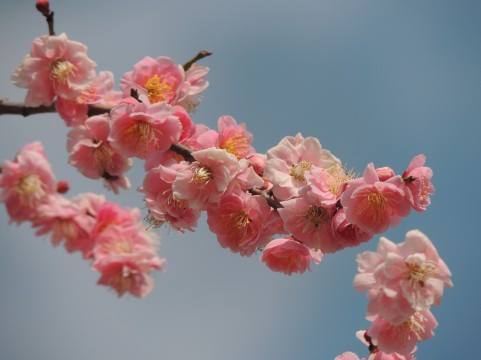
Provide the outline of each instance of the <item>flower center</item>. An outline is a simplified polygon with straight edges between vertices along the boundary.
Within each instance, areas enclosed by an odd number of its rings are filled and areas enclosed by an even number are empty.
[[[345,171],[341,166],[337,165],[333,165],[326,170],[331,176],[328,180],[328,187],[330,192],[335,195],[338,196],[341,194],[343,186],[345,183],[355,178],[355,175],[353,171]]]
[[[17,183],[15,187],[16,192],[20,195],[22,201],[27,201],[31,199],[38,199],[42,198],[45,194],[43,187],[43,184],[41,180],[38,175],[34,174],[30,174],[21,178]]]
[[[157,135],[159,131],[154,129],[150,124],[144,121],[140,120],[130,126],[126,131],[124,136],[127,142],[134,145],[136,151],[143,155],[147,155],[147,151],[150,144],[156,143],[157,139]]]
[[[113,150],[112,149],[108,144],[104,143],[101,144],[101,145],[94,149],[94,156],[102,166],[103,168],[111,159],[113,154]]]
[[[248,226],[251,221],[251,220],[248,216],[244,211],[241,211],[237,213],[231,215],[233,224],[238,230],[243,229]]]
[[[321,226],[321,225],[329,220],[329,216],[326,210],[321,207],[313,205],[308,209],[308,210],[306,214],[305,215],[305,219],[307,220],[313,225],[317,228]]]
[[[203,166],[197,166],[193,171],[193,175],[191,181],[192,182],[199,185],[204,185],[206,184],[213,179],[213,175],[212,171],[208,168]]]
[[[107,243],[103,245],[103,247],[106,251],[114,253],[120,255],[133,253],[133,248],[132,243],[124,239],[120,239],[113,242]]]
[[[145,90],[146,88],[149,100],[152,104],[168,100],[175,95],[173,87],[173,84],[171,84],[157,75],[150,77],[145,84]]]
[[[55,81],[61,84],[66,84],[68,79],[71,75],[75,73],[76,69],[75,65],[74,65],[68,61],[64,60],[58,60],[51,64],[50,79]]]
[[[220,147],[230,153],[234,155],[238,158],[241,158],[246,155],[249,147],[249,139],[242,134],[238,134],[228,138],[228,139],[223,142]]]
[[[312,164],[308,161],[307,160],[303,160],[297,164],[292,166],[290,170],[290,175],[296,180],[300,182],[305,182],[305,172],[310,170],[312,168]]]
[[[367,197],[368,204],[372,207],[379,212],[383,210],[386,204],[386,199],[381,193],[375,192],[371,192]]]
[[[422,286],[424,286],[426,279],[434,273],[436,269],[436,265],[431,262],[425,262],[421,264],[407,261],[406,265],[409,271],[409,280],[417,282]]]

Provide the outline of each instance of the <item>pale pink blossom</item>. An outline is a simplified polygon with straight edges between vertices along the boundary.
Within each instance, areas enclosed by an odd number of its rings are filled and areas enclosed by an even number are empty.
[[[218,140],[219,134],[214,130],[209,128],[205,125],[201,124],[195,124],[194,130],[190,137],[183,139],[181,143],[189,148],[194,151],[199,150],[216,147]]]
[[[119,103],[122,98],[122,94],[112,90],[114,85],[114,79],[113,74],[109,71],[102,71],[91,81],[87,88],[80,93],[75,99],[70,99],[58,98],[56,102],[56,109],[60,116],[65,122],[67,126],[71,127],[76,126],[83,125],[88,116],[89,105],[94,105],[103,106],[107,109]]]
[[[208,203],[216,203],[220,198],[240,170],[239,162],[235,156],[222,149],[212,148],[193,152],[192,155],[196,161],[192,163],[184,170],[179,172],[173,185],[174,195],[177,199],[187,200],[192,208],[197,209],[204,209]]]
[[[145,201],[149,211],[149,222],[154,226],[158,226],[167,223],[173,228],[182,232],[186,230],[194,231],[200,216],[200,211],[191,208],[188,201],[179,199],[174,196],[172,186],[179,172],[187,168],[189,164],[185,162],[172,164],[169,168],[161,165],[148,171],[144,179],[142,188],[140,189],[145,195]]]
[[[425,211],[431,202],[430,196],[434,193],[435,189],[431,181],[433,174],[432,169],[425,166],[426,159],[425,155],[421,154],[414,157],[406,170],[403,174],[403,178],[411,196],[410,198],[413,208],[417,211]]]
[[[368,347],[370,354],[366,360],[416,360],[415,354],[416,348],[407,356],[402,355],[397,353],[389,353],[389,354],[379,350],[379,348],[373,343],[372,339],[365,330],[360,330],[356,332],[356,336],[362,343]]]
[[[112,129],[111,134],[113,145],[126,157],[135,156],[144,159],[151,153],[157,151],[165,151],[169,149],[172,144],[177,143],[182,133],[182,125],[180,117],[185,115],[185,111],[179,107],[173,107],[164,103],[149,105],[142,103],[121,103],[113,108],[111,112]]]
[[[244,123],[238,124],[234,118],[230,116],[221,116],[218,120],[218,143],[217,147],[221,148],[234,155],[239,159],[244,158],[254,153],[255,149],[251,145],[253,138],[252,134],[248,132]]]
[[[376,168],[376,172],[380,181],[386,181],[395,176],[396,176],[396,174],[392,168],[388,167],[383,167],[379,168]]]
[[[258,175],[263,176],[267,158],[265,154],[255,153],[247,157],[247,159]]]
[[[249,256],[259,248],[263,246],[270,240],[272,234],[272,210],[262,196],[256,195],[252,195],[240,190],[225,193],[217,204],[210,206],[207,211],[208,215],[207,222],[211,231],[215,233],[221,246],[244,256]]]
[[[318,140],[312,137],[304,138],[300,133],[294,137],[290,136],[282,139],[279,144],[272,148],[267,153],[267,160],[264,174],[265,178],[273,184],[273,191],[275,196],[281,200],[286,200],[299,195],[299,190],[309,184],[307,176],[313,168],[318,167],[326,169],[336,166],[341,166],[340,161],[327,150],[322,148]]]
[[[428,238],[418,230],[412,230],[407,233],[404,242],[397,245],[385,238],[381,238],[377,252],[365,252],[359,255],[357,259],[359,272],[354,279],[354,285],[360,291],[367,291],[369,300],[368,316],[380,315],[391,323],[398,324],[404,321],[415,312],[428,310],[431,306],[440,304],[445,287],[452,287],[451,274],[447,266],[439,256],[437,250]]]
[[[434,329],[439,325],[431,312],[429,310],[415,313],[404,322],[396,325],[392,324],[380,317],[375,318],[368,332],[374,344],[383,352],[388,354],[395,353],[408,357],[412,354],[416,347],[417,343],[428,339],[434,336]]]
[[[351,352],[346,352],[336,357],[334,360],[362,360],[364,359],[360,359],[355,353]]]
[[[37,142],[26,145],[22,148],[13,161],[8,160],[3,163],[0,175],[0,187],[3,191],[0,195],[0,200],[4,202],[11,221],[20,222],[36,218],[39,205],[47,201],[49,195],[56,193],[56,182],[50,164],[45,155],[42,144]]]
[[[295,238],[310,247],[324,251],[332,251],[332,245],[334,241],[332,227],[332,218],[335,208],[332,206],[326,206],[319,202],[305,196],[281,202],[283,207],[277,210],[278,211],[284,223],[285,230],[292,234]]]
[[[409,197],[406,192],[406,188],[400,176],[393,177],[384,182],[380,181],[377,173],[372,163],[367,166],[362,178],[351,180],[347,186],[341,197],[341,203],[345,210],[347,220],[361,229],[369,233],[380,233],[385,231],[391,226],[397,225],[403,217],[407,216],[410,210],[410,206]]]
[[[273,240],[267,244],[262,253],[261,259],[272,271],[285,273],[285,274],[290,275],[293,273],[303,273],[310,269],[311,262],[319,264],[322,259],[322,252],[318,250],[316,251],[308,248],[308,247],[292,238],[281,238]]]
[[[330,206],[337,203],[348,182],[352,179],[352,174],[347,172],[340,164],[335,164],[335,165],[325,168],[314,167],[306,176],[307,181],[309,185],[300,190],[300,194],[316,199],[324,205]]]
[[[119,179],[132,166],[132,161],[120,153],[117,149],[112,146],[112,139],[110,136],[110,119],[108,114],[90,117],[84,125],[73,129],[69,132],[68,137],[67,147],[69,154],[69,163],[78,169],[84,176],[94,179],[103,178],[110,183]]]
[[[25,101],[26,106],[51,105],[57,96],[64,99],[75,100],[82,91],[86,90],[95,76],[95,64],[87,55],[87,47],[79,42],[69,40],[65,34],[55,36],[43,36],[36,38],[33,42],[30,54],[25,57],[21,65],[17,68],[12,76],[12,80],[16,86],[28,89]]]
[[[109,229],[127,229],[131,228],[138,229],[143,228],[140,214],[140,210],[136,208],[132,209],[127,209],[122,207],[115,203],[98,201],[100,202],[94,202],[96,222],[94,227],[92,230],[92,236],[96,238]]]
[[[192,112],[196,109],[200,102],[200,94],[206,90],[209,85],[209,83],[205,78],[209,71],[208,67],[199,65],[194,63],[185,73],[185,80],[182,86],[180,93],[179,100],[177,101],[178,105],[184,107],[188,112]]]
[[[94,243],[94,239],[90,237],[90,233],[95,223],[95,219],[92,214],[88,214],[82,206],[59,195],[54,195],[49,197],[48,201],[44,204],[39,206],[38,211],[38,216],[32,221],[32,226],[38,228],[35,235],[42,235],[50,233],[53,246],[57,246],[63,242],[65,249],[69,252],[80,251],[85,258],[91,257],[91,253]]]

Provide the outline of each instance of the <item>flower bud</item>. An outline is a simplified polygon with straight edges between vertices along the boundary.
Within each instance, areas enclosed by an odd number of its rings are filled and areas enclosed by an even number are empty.
[[[47,0],[36,0],[36,8],[42,15],[46,17],[49,16],[50,12],[49,1]]]

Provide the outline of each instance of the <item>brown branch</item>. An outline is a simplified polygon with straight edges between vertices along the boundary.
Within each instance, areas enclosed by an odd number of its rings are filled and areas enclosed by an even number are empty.
[[[271,208],[276,209],[283,208],[283,206],[280,202],[272,193],[265,190],[260,189],[256,188],[252,188],[254,189],[249,189],[249,193],[253,195],[259,195],[264,197]]]
[[[36,114],[51,113],[57,112],[56,111],[55,103],[51,105],[47,106],[43,105],[36,107],[32,107],[26,106],[22,103],[9,102],[4,100],[0,100],[0,115],[20,115],[25,117]],[[88,116],[92,116],[107,113],[111,110],[107,108],[99,106],[95,106],[91,105],[88,110]]]
[[[204,50],[200,51],[193,57],[193,58],[186,62],[183,66],[184,71],[188,71],[192,66],[195,63],[200,60],[204,58],[212,55],[212,53],[208,51]]]
[[[54,12],[52,11],[46,16],[45,17],[48,25],[49,33],[50,36],[54,36],[55,35],[54,26]]]

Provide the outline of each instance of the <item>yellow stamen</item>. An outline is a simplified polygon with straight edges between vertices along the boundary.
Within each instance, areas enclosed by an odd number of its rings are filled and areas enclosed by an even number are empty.
[[[312,168],[312,164],[308,161],[306,160],[302,160],[297,164],[292,166],[290,170],[290,175],[296,180],[300,182],[304,182],[306,181],[305,176],[305,172],[310,170]]]
[[[156,103],[168,100],[175,94],[172,84],[161,78],[157,75],[150,77],[145,84],[145,88],[147,91],[148,98],[151,103]]]
[[[64,60],[58,60],[51,64],[50,79],[55,81],[61,84],[66,84],[69,77],[75,73],[76,69],[75,65],[74,65],[68,61]]]
[[[325,223],[329,220],[329,216],[326,210],[320,207],[313,205],[308,209],[308,210],[306,214],[305,215],[305,219],[312,223],[316,228],[320,227],[321,225]]]
[[[246,149],[248,149],[250,143],[248,138],[242,134],[238,134],[229,138],[221,144],[221,148],[234,155],[238,158],[240,158],[246,155],[245,153]]]
[[[109,161],[110,163],[113,153],[114,153],[112,149],[108,144],[104,143],[103,142],[100,146],[94,149],[94,156],[102,166],[104,169]]]
[[[251,221],[251,220],[248,216],[244,211],[240,211],[240,212],[231,215],[233,225],[238,229],[243,229],[248,226]]]
[[[192,182],[199,185],[204,185],[206,184],[213,179],[213,175],[211,170],[209,168],[202,166],[197,166],[193,171],[193,178],[192,176],[191,182]]]
[[[423,323],[426,319],[423,315],[419,313],[416,313],[410,317],[403,325],[408,327],[410,331],[411,331],[415,334],[416,338],[420,341],[422,340],[422,335],[425,329],[424,328]]]
[[[406,262],[406,265],[409,271],[409,280],[419,283],[423,287],[427,279],[434,273],[436,269],[436,265],[433,263],[428,261],[421,264],[416,263],[412,262]]]
[[[30,174],[21,178],[17,183],[15,187],[15,190],[20,197],[22,202],[30,203],[32,200],[41,198],[45,195],[44,186],[42,181],[38,175],[34,174]]]

